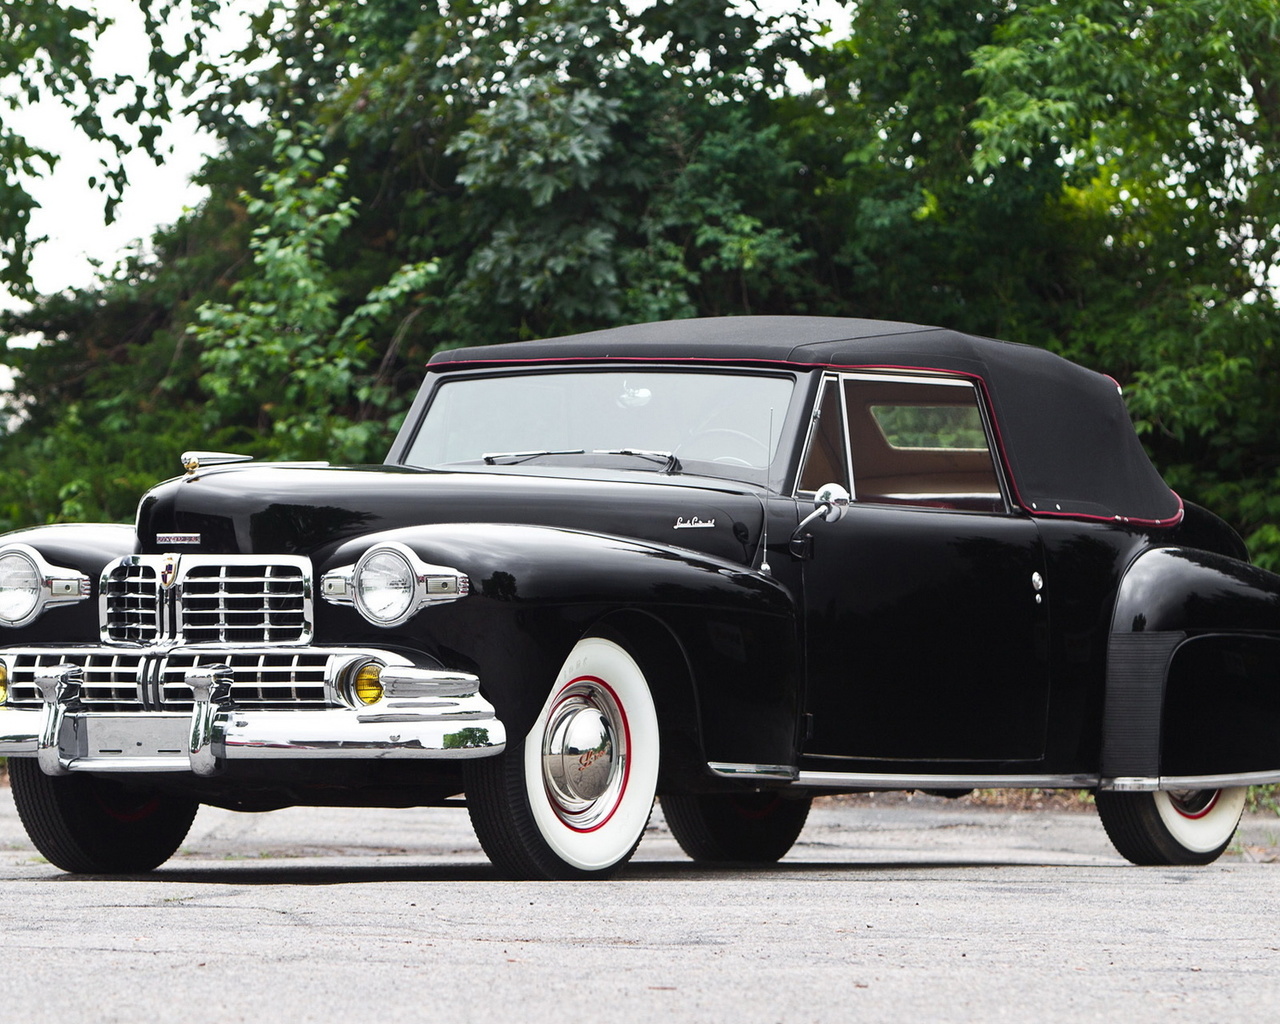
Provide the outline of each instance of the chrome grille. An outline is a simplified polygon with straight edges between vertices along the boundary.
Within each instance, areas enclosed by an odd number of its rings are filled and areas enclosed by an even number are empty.
[[[183,678],[187,669],[202,665],[228,664],[233,671],[232,698],[236,706],[248,709],[292,709],[327,706],[325,683],[328,654],[322,651],[288,652],[253,651],[201,654],[178,652],[169,656],[160,677],[160,703],[163,710],[190,710],[193,704],[192,691]]]
[[[65,652],[29,653],[25,652],[15,657],[10,674],[10,704],[19,707],[40,707],[41,697],[35,681],[38,669],[65,664],[78,665],[83,671],[82,702],[89,711],[136,711],[142,707],[138,685],[143,658],[140,654],[109,652],[76,653],[70,656]]]
[[[306,574],[296,565],[261,564],[243,565],[214,564],[194,566],[182,580],[180,623],[182,640],[188,643],[211,642],[253,643],[294,642],[303,637],[308,627]]]
[[[312,637],[312,586],[309,560],[297,556],[277,556],[265,560],[258,556],[186,554],[130,556],[108,566],[102,575],[100,593],[102,640],[112,643],[300,644]]]
[[[334,651],[311,648],[296,650],[201,651],[177,650],[162,655],[90,649],[68,650],[11,649],[5,656],[10,666],[10,707],[39,708],[43,702],[35,682],[37,670],[68,663],[83,670],[82,701],[88,711],[125,712],[145,710],[190,711],[193,705],[191,688],[185,682],[185,671],[199,665],[229,664],[233,674],[231,697],[236,706],[248,710],[297,710],[330,706],[325,685],[327,667]]]
[[[101,584],[104,631],[114,641],[146,643],[153,642],[160,637],[162,605],[158,598],[160,591],[156,566],[128,561],[108,568],[103,575]]]

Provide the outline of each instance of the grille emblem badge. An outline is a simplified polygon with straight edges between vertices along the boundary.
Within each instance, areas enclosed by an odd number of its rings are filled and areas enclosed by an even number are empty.
[[[165,556],[159,576],[160,587],[165,590],[171,589],[177,578],[178,572],[179,556],[171,554]]]

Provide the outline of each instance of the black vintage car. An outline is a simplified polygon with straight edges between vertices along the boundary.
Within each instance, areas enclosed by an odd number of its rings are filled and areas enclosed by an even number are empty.
[[[187,452],[184,473],[142,497],[135,526],[63,524],[0,537],[0,754],[8,755],[14,799],[32,841],[53,864],[77,873],[151,870],[177,850],[200,803],[251,811],[301,804],[401,806],[465,802],[485,851],[503,874],[527,878],[604,876],[630,858],[658,796],[681,846],[698,861],[770,861],[791,848],[815,794],[890,789],[956,793],[983,786],[1090,789],[1115,847],[1136,864],[1209,863],[1231,840],[1249,784],[1280,781],[1280,578],[1251,566],[1238,535],[1167,488],[1142,451],[1114,381],[1038,349],[905,323],[765,316],[647,324],[574,337],[440,353],[383,466],[259,465],[225,453]]]

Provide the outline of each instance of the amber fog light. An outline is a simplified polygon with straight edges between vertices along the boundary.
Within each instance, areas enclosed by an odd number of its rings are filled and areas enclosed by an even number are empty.
[[[351,686],[351,694],[355,701],[364,705],[370,705],[380,700],[385,692],[380,678],[382,665],[370,662],[362,665],[354,675]]]
[[[7,666],[0,662],[0,705],[7,704],[9,678]]]

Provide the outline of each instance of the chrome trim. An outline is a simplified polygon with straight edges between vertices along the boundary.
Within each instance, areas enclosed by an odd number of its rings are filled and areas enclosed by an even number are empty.
[[[1044,774],[1006,775],[849,773],[800,771],[796,782],[797,786],[818,788],[883,789],[924,789],[1072,788],[1089,789],[1098,787],[1099,779],[1097,775],[1077,774],[1062,775]]]
[[[415,666],[405,656],[374,648],[304,646],[244,647],[229,643],[172,647],[122,649],[118,646],[80,645],[15,647],[0,649],[0,659],[9,673],[8,707],[38,711],[43,700],[37,679],[69,666],[80,672],[80,701],[86,712],[131,714],[150,710],[188,712],[194,699],[191,682],[214,669],[229,668],[231,675],[231,697],[242,710],[316,710],[334,706],[355,706],[347,697],[346,681],[353,668],[372,662],[382,667],[385,700],[444,699],[475,696],[480,680],[470,673]]]
[[[540,754],[543,785],[553,813],[572,829],[585,831],[601,826],[618,807],[624,789],[629,756],[625,718],[612,693],[594,682],[579,679],[557,695],[558,702],[549,712]]]
[[[184,643],[229,642],[247,646],[309,644],[314,631],[313,567],[307,557],[287,555],[243,555],[186,552],[155,555],[129,555],[105,565],[99,582],[99,634],[103,643],[123,645],[171,646]],[[288,607],[268,607],[272,599],[289,602]],[[261,576],[239,575],[258,567],[263,570]],[[262,639],[242,636],[247,632],[262,633]],[[288,591],[272,590],[273,585],[288,587]]]
[[[61,663],[35,673],[35,681],[43,703],[37,749],[37,759],[43,771],[49,775],[62,775],[68,773],[60,757],[64,729],[70,716],[83,710],[80,699],[83,676],[82,670],[71,664]]]
[[[1110,779],[1101,779],[1099,783],[1099,789],[1118,792],[1151,792],[1160,789],[1160,779],[1152,777],[1118,777]]]
[[[229,761],[280,759],[351,759],[355,758],[460,759],[494,755],[505,749],[506,731],[493,706],[478,693],[479,679],[467,673],[412,667],[403,657],[384,651],[307,649],[325,658],[326,694],[339,690],[332,677],[357,660],[374,660],[388,666],[389,694],[372,706],[302,705],[293,710],[236,706],[237,687],[258,691],[258,681],[229,664],[211,660],[222,653],[231,659],[246,652],[202,652],[203,662],[182,669],[182,686],[191,691],[190,709],[92,711],[82,700],[83,669],[75,663],[102,649],[90,647],[62,650],[58,663],[35,668],[40,705],[0,706],[0,755],[37,757],[43,770],[51,775],[77,771],[122,772],[190,771],[202,776],[217,775]],[[136,670],[140,678],[160,680],[170,659],[189,659],[194,649],[153,653],[139,657]],[[5,650],[5,660],[19,660],[34,649]],[[60,653],[47,648],[42,653],[51,658]]]
[[[354,564],[335,568],[321,577],[321,596],[330,603],[341,606],[354,606],[366,620],[377,626],[387,628],[401,625],[427,606],[452,602],[467,596],[470,592],[470,579],[456,568],[424,562],[409,546],[399,542],[382,542],[369,547]],[[407,610],[393,619],[383,620],[370,615],[359,597],[358,578],[370,559],[384,552],[392,553],[406,562],[413,577],[414,592]]]
[[[0,549],[0,557],[10,554],[15,554],[27,560],[38,578],[39,584],[32,609],[21,618],[10,621],[0,620],[0,626],[18,628],[29,624],[41,616],[47,609],[81,602],[90,596],[90,578],[76,569],[51,565],[36,548],[24,543],[15,542],[4,544]]]
[[[204,466],[214,466],[253,461],[254,456],[236,453],[209,451],[192,450],[182,452],[180,458],[182,466],[187,475],[194,475],[198,469]]]
[[[477,676],[468,673],[397,666],[387,666],[381,672],[380,679],[384,688],[384,699],[412,697],[471,697],[478,692],[479,680]]]
[[[1217,789],[1280,783],[1280,770],[1231,773],[1191,776],[1171,776],[1105,779],[1100,781],[1099,788],[1103,790],[1120,791],[1165,791]]]
[[[196,775],[209,776],[216,775],[222,766],[214,750],[217,716],[232,704],[231,691],[235,675],[227,663],[186,669],[183,680],[192,690],[193,703],[187,747],[191,769]]]
[[[744,763],[709,762],[708,767],[712,773],[722,777],[739,778],[756,778],[774,781],[795,781],[799,771],[793,766]]]

